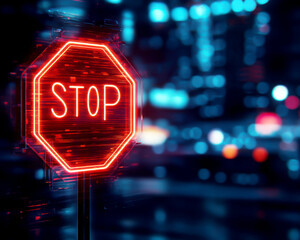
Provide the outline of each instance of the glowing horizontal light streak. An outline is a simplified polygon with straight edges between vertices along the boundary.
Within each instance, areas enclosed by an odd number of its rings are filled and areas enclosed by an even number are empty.
[[[118,4],[122,3],[122,0],[104,0],[107,2],[113,4]]]
[[[142,144],[147,145],[159,145],[164,143],[167,139],[169,135],[169,131],[165,129],[155,126],[144,126],[141,140]]]
[[[184,109],[183,108],[187,107],[189,101],[189,97],[187,92],[185,90],[167,89],[161,89],[157,88],[152,90],[151,90],[149,94],[149,100],[152,105],[159,108]]]
[[[65,18],[80,18],[85,16],[86,12],[82,8],[72,7],[62,7],[58,8],[53,8],[48,10],[49,13],[55,15],[55,14]]]

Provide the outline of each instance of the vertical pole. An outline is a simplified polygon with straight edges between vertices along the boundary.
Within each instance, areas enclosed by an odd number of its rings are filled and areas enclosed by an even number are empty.
[[[83,173],[79,173],[78,176],[78,240],[84,240],[84,227],[83,223],[84,217],[84,201],[83,197],[84,189],[84,177]]]
[[[90,175],[89,173],[85,173],[85,240],[90,240]]]
[[[78,178],[78,240],[90,240],[90,175],[86,173],[79,173]]]

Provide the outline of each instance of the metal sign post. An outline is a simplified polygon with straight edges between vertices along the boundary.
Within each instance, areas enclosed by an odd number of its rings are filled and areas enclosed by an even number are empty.
[[[80,173],[78,177],[78,240],[89,240],[90,238],[90,174],[88,173]]]

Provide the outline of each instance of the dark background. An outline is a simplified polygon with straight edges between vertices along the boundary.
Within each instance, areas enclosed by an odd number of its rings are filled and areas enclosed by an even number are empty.
[[[91,191],[91,239],[154,240],[183,239],[300,239],[299,149],[300,43],[300,6],[294,1],[263,0],[227,1],[146,1],[114,0],[100,1],[41,0],[18,3],[11,1],[0,1],[1,42],[0,93],[0,228],[3,239],[77,239],[77,188],[75,183],[67,183],[45,168],[43,161],[29,150],[24,151],[20,135],[20,76],[25,67],[41,52],[40,44],[46,46],[52,41],[50,35],[54,17],[81,23],[86,22],[100,23],[103,19],[117,20],[122,29],[119,36],[126,44],[121,46],[122,51],[132,63],[143,79],[144,93],[144,129],[143,144],[137,146],[125,160],[126,170],[114,181],[94,181]],[[265,124],[262,129],[271,129],[270,135],[254,130],[260,122],[257,118],[261,113],[273,113],[273,119],[282,121],[280,125]],[[231,153],[237,151],[237,156],[227,160],[226,148]],[[252,153],[262,147],[266,157],[259,151],[258,157]],[[288,89],[288,95],[280,99],[285,89]],[[273,91],[277,85],[283,85],[279,91]]]

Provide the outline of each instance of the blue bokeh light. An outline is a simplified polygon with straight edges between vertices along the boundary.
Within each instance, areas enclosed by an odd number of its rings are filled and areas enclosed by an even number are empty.
[[[211,4],[211,11],[213,15],[223,15],[227,14],[231,11],[231,7],[229,2],[227,1],[216,1]]]
[[[204,81],[203,77],[196,75],[192,77],[191,82],[193,87],[198,88],[203,87],[204,83]]]
[[[242,0],[233,0],[231,4],[231,7],[234,12],[238,13],[242,12],[244,8],[244,4]]]
[[[258,4],[263,5],[269,2],[269,0],[256,0]]]
[[[134,17],[132,12],[128,11],[124,11],[122,17],[122,23],[123,29],[122,34],[122,38],[124,42],[129,43],[133,42],[135,36],[134,23]]]
[[[206,4],[203,4],[199,5],[195,5],[191,7],[189,13],[190,11],[190,17],[195,20],[199,19],[208,18],[210,15],[210,9]]]
[[[194,146],[194,149],[196,153],[201,154],[205,154],[207,152],[208,148],[207,144],[205,142],[201,141],[197,142],[196,142]]]
[[[165,108],[182,109],[186,107],[189,101],[189,97],[186,91],[185,90],[167,89],[161,89],[158,88],[151,90],[149,94],[149,100],[152,105],[157,107],[160,108]]]
[[[204,180],[208,180],[210,176],[210,171],[208,169],[204,168],[202,170],[201,168],[198,172],[198,175],[199,179]]]
[[[259,83],[258,83],[257,87],[257,91],[261,94],[266,94],[269,90],[269,84],[265,82],[261,82]]]
[[[290,171],[299,171],[300,167],[299,160],[294,159],[290,159],[287,163],[287,166]]]
[[[35,178],[39,180],[42,180],[44,176],[44,170],[43,169],[39,169],[37,170],[36,170],[35,174]]]
[[[256,18],[258,22],[258,23],[262,24],[266,24],[269,23],[270,19],[270,15],[266,12],[261,12],[259,13],[258,13]]]
[[[149,18],[151,22],[157,22],[155,23],[163,22],[167,22],[169,19],[169,11],[168,7],[165,3],[159,2],[153,2],[149,4]]]
[[[188,12],[186,8],[182,7],[177,7],[171,10],[171,16],[174,21],[186,21],[188,18]]]
[[[118,4],[122,3],[122,0],[104,0],[107,2],[113,4]]]
[[[245,0],[244,3],[244,10],[248,12],[250,12],[254,11],[256,7],[256,3],[255,0]]]
[[[213,86],[217,88],[221,88],[224,87],[224,86],[226,82],[226,80],[224,76],[222,75],[217,75],[212,78],[212,82]]]

